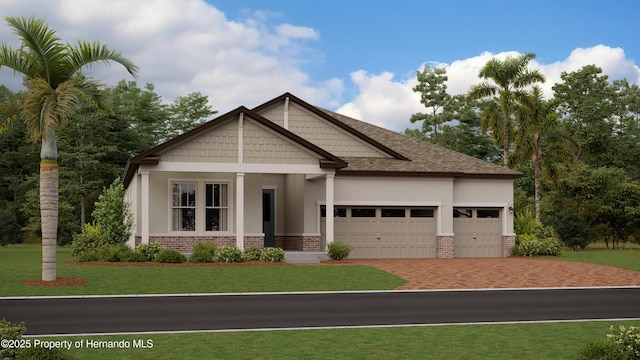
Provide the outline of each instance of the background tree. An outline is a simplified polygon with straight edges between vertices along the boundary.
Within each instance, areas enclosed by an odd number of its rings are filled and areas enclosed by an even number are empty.
[[[497,100],[502,117],[501,128],[496,127],[491,130],[500,134],[493,139],[502,139],[503,157],[503,165],[510,168],[509,157],[511,143],[509,134],[512,115],[516,104],[526,102],[528,98],[525,88],[536,83],[545,81],[544,76],[537,70],[528,70],[529,62],[535,58],[535,54],[527,53],[514,58],[509,57],[504,60],[494,58],[488,61],[479,73],[479,77],[486,80],[472,86],[468,93],[468,99],[474,100],[498,95]],[[485,108],[486,113],[483,112],[483,117],[493,117],[491,123],[497,125],[495,117],[498,113],[496,107]]]
[[[438,126],[447,121],[451,120],[452,114],[448,112],[447,106],[452,98],[447,92],[447,87],[446,82],[448,79],[445,68],[432,68],[428,65],[425,65],[422,71],[417,71],[416,74],[418,83],[412,90],[421,94],[421,102],[427,109],[427,113],[417,113],[412,115],[410,119],[411,123],[422,121],[422,132],[430,135],[432,142],[438,143]]]
[[[165,132],[164,136],[168,139],[174,137],[192,129],[205,121],[210,119],[212,115],[217,113],[209,104],[209,100],[207,96],[203,95],[199,92],[194,92],[183,96],[178,96],[170,106],[168,110],[170,115],[168,123],[165,127]]]
[[[614,144],[613,125],[613,117],[616,112],[617,95],[610,86],[607,75],[600,75],[603,70],[594,65],[587,65],[581,69],[570,73],[564,72],[560,75],[563,82],[553,85],[554,97],[559,103],[559,107],[568,131],[574,133],[580,145],[579,149],[576,154],[579,160],[584,161],[595,167],[608,166],[613,162],[612,153],[607,149]]]
[[[517,126],[515,130],[513,162],[519,165],[531,164],[534,174],[534,187],[535,221],[540,223],[541,178],[543,173],[555,184],[558,180],[561,169],[566,166],[572,166],[575,162],[574,151],[577,147],[577,144],[568,133],[561,128],[552,102],[545,101],[540,87],[534,86],[527,101],[525,102],[526,106],[521,105],[516,108],[515,114]]]
[[[56,280],[56,247],[58,219],[58,158],[56,142],[56,129],[64,126],[77,109],[78,104],[83,101],[98,109],[109,109],[106,99],[98,90],[99,83],[82,75],[82,69],[96,62],[108,63],[112,61],[123,65],[129,73],[135,76],[138,67],[120,54],[97,42],[79,41],[75,46],[62,41],[41,19],[18,17],[7,17],[6,21],[22,42],[20,49],[15,49],[5,44],[0,45],[0,67],[7,67],[24,76],[24,84],[27,90],[14,102],[5,102],[0,115],[0,131],[6,130],[11,122],[19,116],[23,117],[29,133],[34,142],[41,140],[40,187],[40,207],[41,211],[43,256],[42,277],[44,281]]]

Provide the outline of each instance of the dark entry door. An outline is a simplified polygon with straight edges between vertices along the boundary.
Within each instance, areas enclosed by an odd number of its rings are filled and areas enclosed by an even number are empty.
[[[263,199],[262,203],[263,207],[263,233],[265,234],[264,243],[264,247],[275,247],[275,227],[274,204],[274,193],[275,193],[273,189],[263,189]]]

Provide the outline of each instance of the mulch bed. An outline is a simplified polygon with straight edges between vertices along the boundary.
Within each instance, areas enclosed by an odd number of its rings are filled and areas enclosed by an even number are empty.
[[[87,266],[117,266],[121,267],[125,266],[136,267],[218,267],[241,266],[287,266],[292,264],[281,262],[248,261],[232,263],[217,262],[205,263],[191,263],[187,262],[179,263],[169,263],[147,262],[78,262],[75,260],[67,260],[63,263],[68,264]]]
[[[28,286],[45,287],[62,287],[81,286],[85,285],[89,282],[83,279],[69,278],[60,277],[55,280],[51,281],[44,281],[40,279],[36,279],[24,281],[23,283]]]

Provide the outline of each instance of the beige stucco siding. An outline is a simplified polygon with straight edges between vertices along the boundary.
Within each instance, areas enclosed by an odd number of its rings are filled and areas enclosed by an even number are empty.
[[[272,164],[306,164],[311,165],[318,164],[319,156],[314,154],[264,127],[249,121],[245,121],[244,126],[244,162],[249,163]]]
[[[453,210],[453,179],[449,178],[423,179],[407,178],[336,177],[334,187],[334,201],[336,205],[385,206],[437,206],[443,214],[451,214]],[[325,201],[325,179],[318,179],[305,182],[305,232],[317,229],[317,201]],[[451,216],[441,216],[439,234],[451,234],[453,230],[453,224]]]
[[[486,207],[502,207],[504,212],[504,207],[513,206],[513,180],[485,179],[456,179],[454,182],[454,206],[471,207],[479,208]],[[502,214],[506,216],[505,228],[503,229],[504,235],[513,233],[513,215],[507,211]]]
[[[237,162],[238,156],[238,140],[237,121],[229,121],[185,143],[179,145],[165,152],[161,156],[161,161],[176,162],[202,162],[225,163],[232,163]]]

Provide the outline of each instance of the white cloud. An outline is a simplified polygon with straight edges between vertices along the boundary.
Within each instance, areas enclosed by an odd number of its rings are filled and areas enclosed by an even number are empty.
[[[311,39],[315,40],[319,39],[319,35],[314,29],[307,27],[300,26],[296,26],[289,24],[281,24],[276,27],[277,34],[287,37],[294,38],[307,39]]]
[[[225,112],[240,105],[253,106],[287,91],[294,93],[319,106],[337,106],[342,96],[343,87],[341,79],[312,80],[299,66],[307,60],[305,42],[319,40],[319,34],[312,28],[276,22],[274,13],[262,12],[247,13],[241,20],[233,21],[226,18],[225,14],[202,0],[150,0],[140,1],[118,0],[62,0],[42,2],[38,0],[22,0],[14,3],[1,0],[4,14],[42,17],[50,27],[56,29],[61,38],[72,43],[79,39],[91,41],[99,40],[132,60],[140,69],[138,83],[141,87],[148,82],[154,83],[156,92],[166,101],[172,101],[175,97],[198,91],[209,97],[215,109]],[[110,67],[99,64],[91,70],[91,74],[112,86],[122,79],[133,80],[120,65],[115,64]],[[0,83],[15,87],[21,80],[4,68],[0,73]],[[16,38],[3,23],[0,27],[0,42],[17,44]]]
[[[370,74],[363,70],[351,73],[351,79],[358,89],[358,93],[353,100],[340,107],[337,111],[346,115],[361,119],[394,130],[400,131],[406,128],[414,128],[419,127],[409,121],[411,114],[425,110],[418,95],[411,90],[415,85],[415,78],[395,80],[392,73]],[[553,96],[552,86],[562,81],[560,76],[562,72],[570,72],[578,70],[586,65],[594,64],[602,68],[604,74],[608,75],[610,80],[626,78],[631,83],[640,84],[640,70],[632,60],[627,59],[622,49],[609,47],[604,45],[598,45],[590,48],[577,48],[563,61],[550,64],[542,64],[535,61],[531,61],[531,68],[540,70],[546,76],[546,82],[541,85],[547,97]],[[519,55],[519,53],[511,51],[495,54],[486,51],[480,55],[446,64],[431,61],[425,62],[431,66],[446,66],[448,76],[447,91],[453,95],[466,93],[471,86],[481,81],[478,77],[478,73],[487,61],[493,57],[497,57],[502,59]],[[424,63],[418,68],[423,69]]]
[[[165,101],[172,101],[175,97],[198,91],[210,97],[214,109],[224,112],[241,105],[251,107],[288,91],[312,103],[394,130],[417,126],[408,122],[411,114],[424,110],[417,93],[413,93],[415,70],[401,78],[390,72],[371,73],[363,66],[356,68],[349,74],[337,74],[333,78],[317,79],[311,77],[303,65],[320,65],[325,54],[319,54],[312,46],[322,39],[318,30],[279,21],[281,14],[262,11],[245,12],[240,19],[230,21],[224,13],[202,0],[149,0],[141,1],[119,0],[0,0],[3,14],[41,17],[57,31],[60,37],[70,42],[82,39],[91,41],[98,40],[121,52],[140,66],[139,85],[151,82]],[[640,84],[640,72],[634,62],[626,57],[623,49],[599,45],[593,47],[575,49],[563,61],[544,65],[533,60],[532,67],[539,69],[547,78],[545,93],[551,96],[551,85],[560,81],[561,71],[575,71],[588,64],[597,64],[613,79],[626,77],[630,82]],[[477,75],[481,67],[492,57],[515,56],[517,52],[485,53],[446,64],[416,58],[416,65],[422,62],[447,67],[448,91],[453,94],[465,93],[470,86],[480,81]],[[92,69],[92,74],[113,86],[122,79],[133,80],[119,65],[107,67],[100,64]],[[1,69],[0,82],[17,91],[22,79],[12,74],[10,70]],[[0,25],[0,42],[20,46],[3,21]],[[344,101],[345,88],[356,88],[355,96]]]

